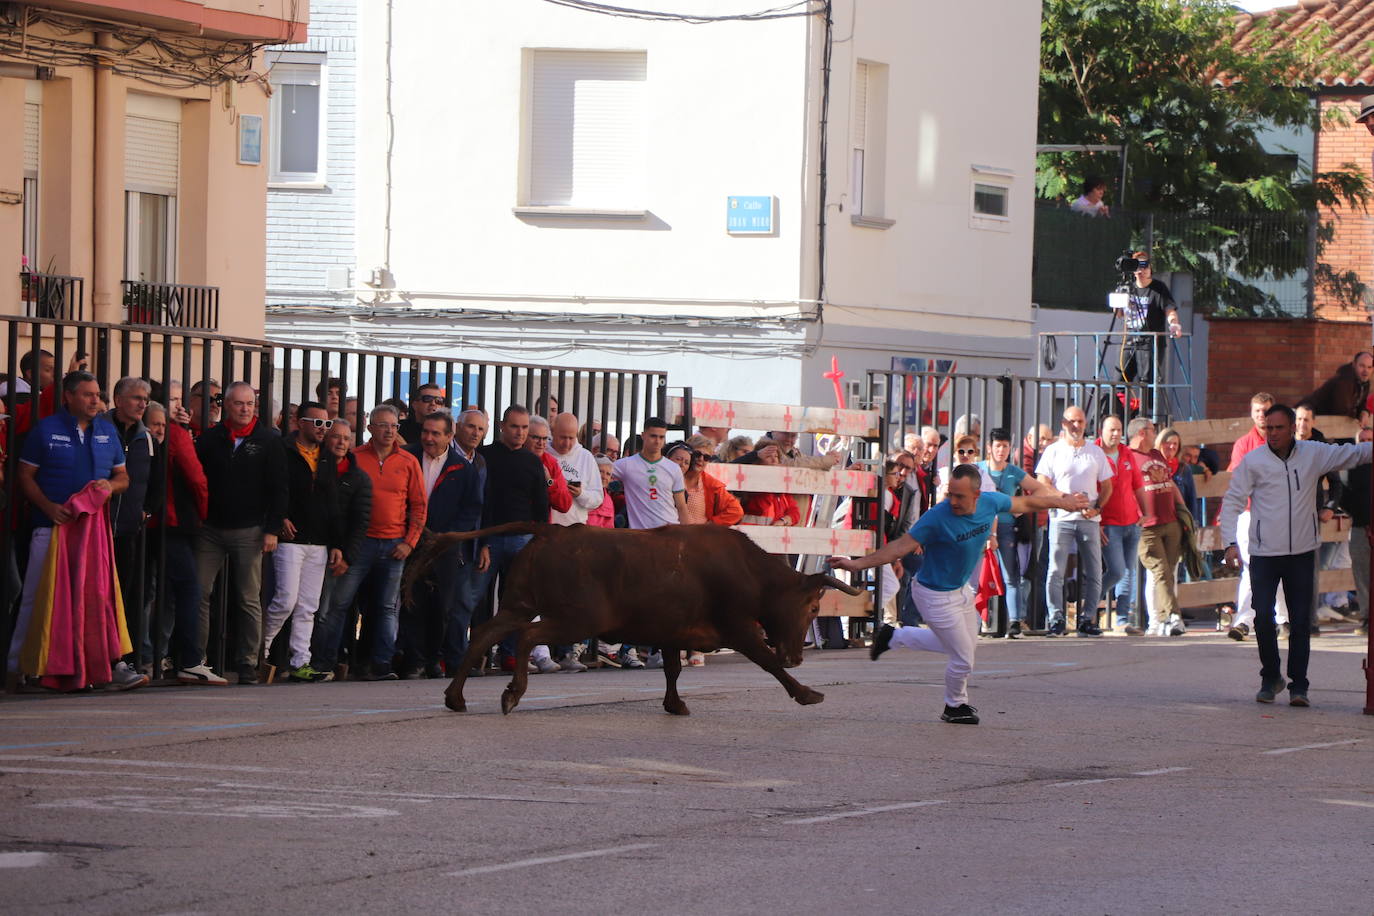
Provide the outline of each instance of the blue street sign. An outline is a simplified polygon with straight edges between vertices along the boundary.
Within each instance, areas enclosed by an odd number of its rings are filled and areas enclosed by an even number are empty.
[[[727,233],[739,235],[772,235],[775,231],[775,198],[771,196],[728,196],[727,201]]]

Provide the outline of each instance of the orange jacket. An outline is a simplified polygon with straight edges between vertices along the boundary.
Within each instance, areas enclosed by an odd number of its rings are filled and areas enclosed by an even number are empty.
[[[706,516],[708,523],[726,526],[737,524],[745,513],[740,503],[727,489],[725,484],[709,474],[703,473],[702,478]]]
[[[372,443],[368,442],[354,450],[358,465],[371,479],[373,495],[371,516],[367,532],[367,537],[379,539],[403,538],[412,548],[417,544],[427,518],[427,502],[424,491],[423,472],[416,458],[398,446],[382,462],[378,456]]]

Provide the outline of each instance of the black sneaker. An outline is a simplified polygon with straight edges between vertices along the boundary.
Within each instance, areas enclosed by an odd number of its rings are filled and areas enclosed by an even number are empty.
[[[1310,707],[1310,703],[1305,692],[1298,692],[1290,691],[1290,706],[1303,708]]]
[[[1241,623],[1230,628],[1227,633],[1228,638],[1238,641],[1243,641],[1250,633],[1250,628],[1247,624]]]
[[[241,666],[237,668],[237,683],[240,685],[255,685],[259,683],[258,673],[256,667],[248,666]]]
[[[1281,693],[1287,686],[1283,678],[1279,678],[1263,685],[1256,695],[1256,702],[1270,704],[1274,702],[1276,694]]]
[[[1009,623],[1007,629],[1006,638],[1011,639],[1015,639],[1020,638],[1023,634],[1022,622],[1013,620]]]
[[[1053,621],[1046,630],[1045,635],[1048,637],[1058,637],[1066,635],[1066,624],[1062,617]]]
[[[941,717],[942,721],[954,724],[965,724],[976,725],[980,721],[975,708],[966,703],[955,707],[945,706]]]
[[[372,669],[364,679],[371,682],[382,681],[393,681],[398,680],[397,674],[388,667],[384,668],[378,667]]]
[[[1090,623],[1086,623],[1077,626],[1077,635],[1081,637],[1102,637],[1102,630],[1097,625]]]
[[[891,625],[885,624],[876,631],[869,653],[871,661],[876,661],[880,655],[889,650],[891,640],[895,630]]]

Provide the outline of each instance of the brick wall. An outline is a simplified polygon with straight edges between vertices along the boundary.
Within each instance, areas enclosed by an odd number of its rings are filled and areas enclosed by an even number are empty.
[[[1247,416],[1250,398],[1256,391],[1268,391],[1290,406],[1315,389],[1358,350],[1371,348],[1371,329],[1368,321],[1343,322],[1303,319],[1208,319],[1208,394],[1206,410],[1209,419]]]
[[[1358,111],[1358,97],[1344,98],[1327,97],[1319,100],[1323,119],[1334,110],[1344,111],[1347,122],[1345,126],[1330,126],[1321,131],[1317,144],[1316,171],[1332,171],[1353,163],[1364,172],[1366,180],[1374,184],[1374,172],[1371,168],[1371,158],[1374,154],[1374,139],[1363,125],[1353,123]],[[1334,210],[1324,209],[1323,218],[1335,222],[1333,238],[1325,245],[1321,258],[1338,273],[1353,270],[1367,286],[1374,288],[1374,218],[1358,210],[1339,208]],[[1352,307],[1318,289],[1314,311],[1317,317],[1335,321],[1368,320],[1368,315],[1362,303]]]
[[[326,133],[327,141],[325,187],[318,189],[269,188],[267,215],[267,288],[279,294],[268,296],[268,303],[333,303],[338,301],[324,294],[329,267],[353,267],[355,260],[355,106],[357,0],[312,0],[308,44],[290,46],[285,49],[325,53]]]

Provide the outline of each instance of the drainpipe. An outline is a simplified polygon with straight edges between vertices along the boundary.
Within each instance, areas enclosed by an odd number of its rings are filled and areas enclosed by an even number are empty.
[[[93,321],[115,323],[122,321],[120,286],[122,278],[123,232],[107,230],[112,218],[115,226],[122,226],[123,220],[110,212],[111,200],[118,202],[122,183],[118,169],[123,157],[110,148],[109,138],[123,113],[116,104],[115,76],[110,69],[97,63],[94,67],[94,101],[92,149],[93,173],[92,214],[93,261],[92,274]],[[97,33],[96,46],[109,50],[113,45],[109,33]]]

